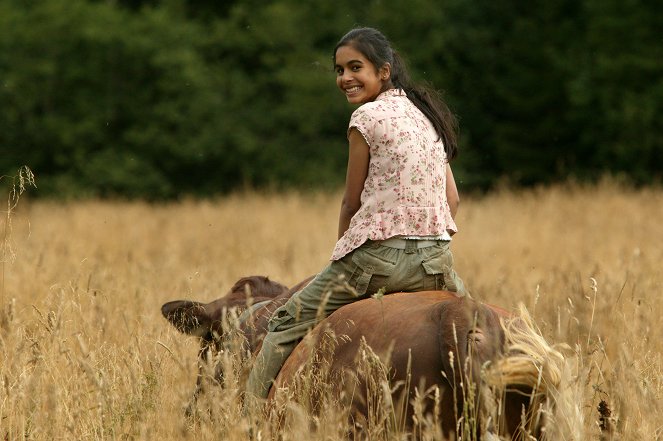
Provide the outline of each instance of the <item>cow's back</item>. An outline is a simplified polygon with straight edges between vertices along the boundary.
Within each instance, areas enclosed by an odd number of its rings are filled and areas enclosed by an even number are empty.
[[[340,375],[344,372],[357,373],[363,341],[385,362],[388,353],[392,386],[400,381],[409,380],[408,402],[414,396],[415,387],[437,385],[442,391],[440,407],[445,430],[453,430],[455,423],[454,410],[462,400],[454,399],[451,383],[459,384],[461,368],[451,366],[448,352],[454,352],[457,361],[467,358],[468,336],[472,334],[474,322],[488,335],[477,349],[483,353],[473,355],[480,361],[494,357],[498,353],[500,328],[496,313],[492,309],[476,302],[457,298],[453,293],[442,291],[390,294],[378,299],[372,298],[356,302],[339,309],[318,325],[293,352],[284,365],[275,383],[278,387],[290,384],[299,377],[298,371],[310,357],[312,349],[318,349],[332,330],[335,340],[331,357],[327,357],[331,374]],[[355,413],[366,414],[364,400],[360,398],[352,402]],[[366,393],[366,383],[359,378],[359,396]],[[428,402],[428,411],[432,410],[432,402]],[[399,399],[403,388],[394,397]]]

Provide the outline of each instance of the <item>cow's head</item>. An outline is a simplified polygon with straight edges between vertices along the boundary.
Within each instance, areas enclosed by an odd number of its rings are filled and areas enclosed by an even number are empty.
[[[224,334],[223,324],[229,322],[226,315],[234,308],[243,309],[251,304],[273,299],[288,290],[286,286],[262,276],[252,276],[243,278],[236,282],[227,294],[220,298],[209,303],[186,300],[172,301],[164,304],[161,309],[163,315],[177,330],[185,334],[200,337],[199,364],[199,373],[195,389],[192,398],[185,411],[186,415],[190,416],[194,414],[198,396],[205,390],[207,382],[218,383],[222,381],[224,376],[221,364],[214,366],[214,356],[220,348],[221,338]]]
[[[287,287],[264,276],[248,276],[237,281],[227,294],[220,298],[209,303],[186,300],[178,300],[165,303],[161,309],[163,316],[179,331],[186,334],[199,337],[206,341],[213,341],[223,334],[222,326],[225,313],[234,308],[242,309],[253,303],[271,299],[287,291]]]

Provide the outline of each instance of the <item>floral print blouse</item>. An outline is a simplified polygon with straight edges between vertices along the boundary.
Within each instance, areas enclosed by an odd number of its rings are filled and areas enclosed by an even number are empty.
[[[447,159],[443,144],[430,121],[406,96],[401,89],[390,89],[380,94],[376,99],[357,108],[351,116],[348,132],[353,127],[359,130],[368,144],[370,157],[368,173],[361,196],[361,207],[352,218],[348,229],[335,246],[331,260],[338,260],[368,240],[383,240],[396,236],[440,236],[447,232],[452,234],[457,231],[446,197],[446,171]]]

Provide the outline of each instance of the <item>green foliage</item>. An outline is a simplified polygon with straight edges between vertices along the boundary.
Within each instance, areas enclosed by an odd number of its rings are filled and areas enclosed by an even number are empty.
[[[663,7],[651,1],[538,0],[527,4],[513,0],[421,0],[365,1],[360,8],[352,1],[236,0],[227,2],[167,0],[122,0],[115,2],[84,0],[4,1],[0,5],[0,173],[7,173],[26,163],[38,177],[41,196],[92,196],[161,199],[191,194],[204,196],[245,187],[337,187],[344,181],[347,121],[352,110],[335,88],[330,51],[343,33],[357,24],[380,27],[411,64],[413,77],[434,83],[460,117],[462,135],[460,159],[454,165],[458,182],[464,188],[489,188],[504,177],[523,186],[569,178],[595,179],[606,173],[623,173],[639,184],[660,180],[663,160],[663,48],[657,26]]]
[[[587,155],[582,159],[590,166],[580,167],[580,172],[591,173],[603,169],[627,175],[635,182],[640,184],[650,182],[654,177],[660,180],[663,167],[663,71],[663,47],[660,29],[660,21],[663,16],[663,3],[650,1],[606,1],[586,0],[584,12],[586,44],[580,58],[579,73],[570,84],[572,90],[574,117],[585,128],[581,133],[580,144]]]
[[[143,10],[138,16],[105,3],[94,4],[78,0],[50,0],[33,5],[15,6],[11,15],[1,14],[5,22],[0,27],[13,29],[3,37],[2,55],[3,77],[2,99],[9,111],[0,118],[1,144],[17,152],[13,156],[32,167],[42,184],[41,194],[77,194],[168,197],[178,194],[176,175],[193,173],[205,156],[217,148],[207,135],[213,124],[220,117],[217,94],[214,90],[217,80],[202,60],[197,48],[203,31],[195,24],[175,20],[160,9]]]

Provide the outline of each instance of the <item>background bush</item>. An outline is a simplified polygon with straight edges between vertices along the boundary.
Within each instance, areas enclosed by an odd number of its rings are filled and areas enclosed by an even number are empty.
[[[286,0],[182,1],[5,0],[0,6],[0,173],[11,174],[21,165],[29,165],[37,176],[40,196],[78,197],[89,196],[164,199],[188,195],[204,196],[244,188],[337,188],[345,177],[347,119],[353,109],[335,89],[330,52],[341,35],[356,24],[381,28],[410,62],[414,77],[439,87],[460,119],[463,149],[454,170],[461,187],[487,189],[504,179],[521,186],[573,179],[594,180],[605,174],[618,174],[639,185],[660,181],[663,156],[663,47],[657,25],[663,15],[663,3],[650,1],[570,0],[520,2],[513,0],[401,0],[364,2],[361,8],[349,0],[335,2]]]

